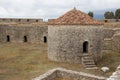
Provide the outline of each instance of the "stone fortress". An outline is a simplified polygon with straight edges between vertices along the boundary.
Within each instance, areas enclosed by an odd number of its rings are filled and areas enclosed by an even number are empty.
[[[49,21],[48,22],[44,22],[43,19],[23,19],[5,18],[1,18],[0,21],[0,33],[1,31],[0,38],[0,42],[11,43],[40,43],[47,44],[48,46],[48,57],[50,60],[62,62],[79,63],[86,65],[86,67],[94,67],[96,62],[100,60],[102,57],[102,50],[112,50],[120,53],[120,28],[119,26],[111,27],[106,27],[102,22],[95,20],[86,14],[74,8],[66,13],[60,17],[56,19],[49,19]]]

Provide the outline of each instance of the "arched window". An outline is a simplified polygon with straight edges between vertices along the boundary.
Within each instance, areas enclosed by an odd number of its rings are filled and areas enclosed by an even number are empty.
[[[88,42],[86,40],[83,44],[83,53],[88,53]]]
[[[6,41],[9,42],[10,42],[10,36],[8,34],[7,37]]]
[[[47,43],[47,38],[48,37],[44,36],[44,43]]]
[[[24,36],[24,42],[28,42],[27,36]]]

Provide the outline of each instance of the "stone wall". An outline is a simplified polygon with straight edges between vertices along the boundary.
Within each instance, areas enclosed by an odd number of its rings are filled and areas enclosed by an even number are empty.
[[[112,38],[115,33],[116,32],[112,29],[114,28],[107,28],[105,26],[102,32],[104,35],[103,34],[104,39],[108,38]]]
[[[61,78],[58,80],[62,79],[66,78],[66,77],[70,79],[71,80],[104,80],[107,78],[102,77],[89,74],[81,72],[71,71],[73,70],[68,70],[61,68],[58,68],[51,70],[44,74],[39,76],[40,77],[37,77],[31,80],[57,80],[54,78]],[[68,80],[68,79],[67,78],[67,80]]]
[[[29,43],[44,43],[44,36],[48,37],[47,36],[48,32],[47,34],[48,28],[47,26],[41,26],[43,25],[39,26],[34,26],[30,25],[32,26],[28,26],[22,25],[23,26],[8,25],[4,25],[2,26],[1,24],[0,29],[0,42],[6,42],[17,43],[21,43],[25,42],[25,35],[26,37],[27,42],[26,40],[26,42]],[[8,41],[8,37],[9,35],[9,39]]]
[[[120,22],[120,19],[103,19],[105,20],[101,20],[104,22]]]
[[[101,52],[103,45],[102,46],[103,42],[102,44],[103,41],[102,26],[88,26],[72,25],[56,25],[52,26],[49,26],[48,29],[48,55],[49,59],[56,61],[64,62],[77,63],[81,63],[81,58],[86,54],[91,54],[96,62],[97,61],[100,59],[101,59]],[[83,43],[87,41],[88,43],[88,53],[83,53]]]
[[[118,33],[113,36],[112,49],[113,51],[118,52],[120,53],[120,33]]]
[[[102,31],[104,35],[103,34],[104,39],[103,44],[103,50],[112,50],[112,46],[111,48],[112,44],[112,38],[115,32],[113,29],[114,28],[108,28],[104,27],[103,31]]]
[[[118,28],[114,28],[108,27],[110,28],[104,27],[103,31],[104,37],[104,41],[103,46],[104,44],[103,49],[104,50],[112,50],[116,52],[120,52],[120,43],[119,45],[120,37],[120,28],[116,27]]]
[[[11,22],[24,23],[30,23],[33,22],[31,23],[39,22],[43,22],[43,19],[33,19],[21,18],[0,18],[0,22],[6,22],[7,23]]]
[[[112,50],[112,39],[110,38],[106,38],[104,39],[103,50]]]
[[[120,65],[119,65],[116,70],[107,80],[120,80]]]

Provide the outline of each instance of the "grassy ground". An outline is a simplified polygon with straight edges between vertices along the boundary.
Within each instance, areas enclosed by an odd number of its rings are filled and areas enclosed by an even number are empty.
[[[98,64],[98,67],[106,66],[110,67],[110,71],[105,73],[99,70],[101,69],[95,70],[88,70],[84,69],[84,67],[80,64],[72,64],[55,62],[48,60],[47,55],[47,45],[39,44],[32,44],[34,45],[28,44],[11,44],[7,43],[9,44],[0,44],[0,80],[29,80],[35,77],[39,76],[39,75],[44,73],[51,69],[58,67],[61,67],[74,70],[76,71],[80,71],[89,73],[97,75],[105,76],[109,76],[116,68],[120,63],[120,53],[116,53],[108,51],[104,51],[103,58]]]

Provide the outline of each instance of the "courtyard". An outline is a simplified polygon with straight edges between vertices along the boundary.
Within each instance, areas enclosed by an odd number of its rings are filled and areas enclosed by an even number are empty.
[[[47,44],[31,44],[27,43],[21,44],[17,43],[1,43],[0,46],[0,80],[31,80],[31,79],[36,77],[46,72],[51,69],[59,67],[69,69],[71,70],[84,72],[97,75],[100,76],[108,77],[114,72],[116,68],[120,63],[120,54],[110,51],[103,51],[103,59],[97,63],[98,69],[92,70],[86,69],[80,64],[75,64],[65,63],[50,61],[47,57]],[[101,67],[105,66],[106,66],[110,68],[111,69],[107,72],[105,72],[105,73],[100,70]]]

